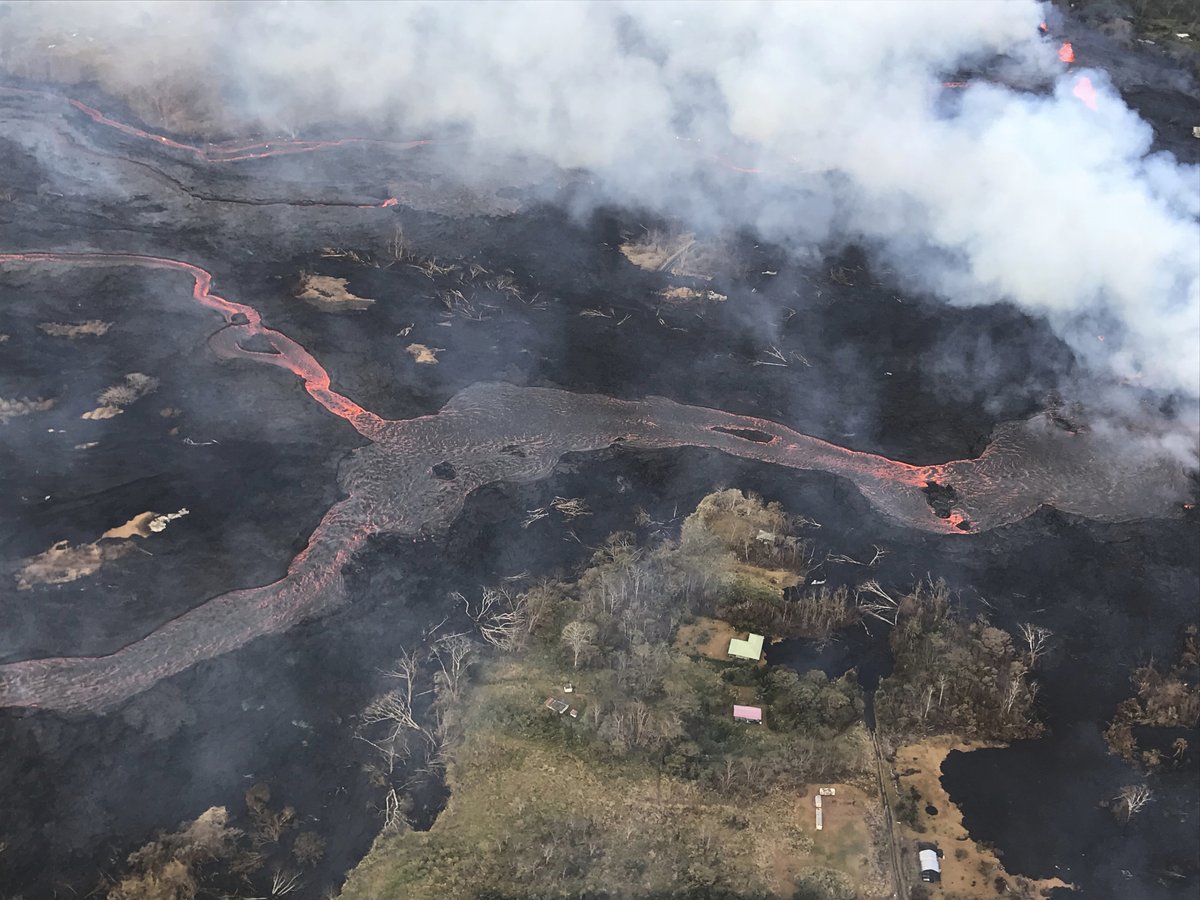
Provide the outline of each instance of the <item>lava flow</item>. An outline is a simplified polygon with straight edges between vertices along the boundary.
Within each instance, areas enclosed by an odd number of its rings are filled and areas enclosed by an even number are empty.
[[[407,150],[431,144],[431,140],[423,139],[404,142],[355,137],[325,140],[285,140],[242,143],[230,142],[200,146],[184,143],[160,134],[149,132],[111,118],[95,108],[78,100],[46,91],[5,86],[0,86],[0,92],[51,100],[65,103],[97,123],[126,135],[146,141],[158,146],[187,153],[207,164],[233,163],[307,153],[326,149],[358,145],[384,147],[396,150]],[[358,204],[332,204],[364,209],[393,207],[398,205],[398,197],[389,197],[380,203]],[[305,205],[304,201],[290,201],[296,205]],[[322,205],[315,201],[311,205]]]
[[[0,86],[1,92],[54,100],[64,102],[97,123],[129,136],[150,142],[158,146],[186,152],[206,163],[231,163],[312,152],[325,149],[355,145],[379,146],[405,150],[431,144],[432,140],[420,139],[405,142],[356,137],[324,140],[292,140],[260,141],[244,143],[230,142],[200,146],[180,142],[166,136],[143,130],[111,118],[95,108],[78,100],[46,91],[5,86]]]
[[[496,481],[526,482],[548,477],[564,454],[602,450],[618,444],[649,449],[702,447],[799,470],[822,470],[849,480],[875,508],[904,525],[946,535],[978,532],[1020,520],[1045,504],[1095,519],[1114,521],[1176,512],[1187,482],[1179,465],[1129,466],[1086,438],[1065,433],[1046,416],[1003,426],[980,458],[921,467],[834,445],[773,422],[651,397],[638,402],[503,384],[477,384],[458,393],[436,414],[405,420],[384,420],[331,389],[329,375],[302,346],[264,325],[256,309],[213,295],[211,273],[179,260],[128,254],[25,252],[0,254],[0,264],[126,265],[187,272],[194,280],[192,299],[221,314],[227,324],[209,342],[217,354],[281,366],[301,377],[308,393],[328,410],[351,423],[370,443],[353,452],[338,473],[346,498],[331,507],[280,581],[217,596],[108,656],[30,659],[0,666],[0,705],[72,711],[94,711],[113,705],[188,667],[336,609],[347,601],[341,572],[348,560],[375,534],[430,535],[449,528],[471,492]],[[275,352],[246,351],[240,343],[251,336],[264,338]]]
[[[210,338],[209,345],[222,358],[243,358],[287,368],[301,378],[308,393],[330,412],[348,421],[363,435],[370,438],[382,420],[331,389],[329,374],[302,346],[279,332],[263,326],[260,314],[253,307],[230,301],[211,293],[212,274],[198,266],[175,259],[129,254],[28,252],[0,254],[0,263],[55,263],[86,266],[131,266],[182,271],[191,276],[194,283],[192,296],[200,305],[219,311],[228,325]],[[265,339],[273,352],[249,351],[240,346],[242,342],[255,337]]]

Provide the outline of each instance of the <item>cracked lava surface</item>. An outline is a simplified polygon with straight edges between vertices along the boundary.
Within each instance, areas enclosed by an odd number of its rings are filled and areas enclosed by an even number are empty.
[[[1172,514],[1178,505],[1162,487],[1184,477],[1168,464],[1122,463],[1088,434],[1063,431],[1044,416],[1000,426],[981,457],[919,467],[828,443],[771,421],[651,397],[638,401],[497,383],[478,383],[459,392],[436,414],[401,420],[385,420],[332,389],[329,374],[300,344],[265,326],[255,308],[212,294],[212,273],[190,263],[154,256],[99,253],[25,252],[0,254],[2,266],[129,266],[178,272],[192,278],[192,298],[226,320],[208,343],[215,354],[283,367],[295,373],[316,402],[351,425],[371,443],[353,452],[338,476],[346,498],[332,505],[280,581],[218,595],[110,655],[23,660],[0,666],[0,705],[81,712],[103,710],[198,662],[235,650],[254,639],[329,613],[348,602],[341,570],[372,534],[427,535],[449,527],[472,491],[495,481],[528,482],[548,476],[565,453],[602,450],[617,445],[648,449],[702,447],[793,469],[825,471],[852,482],[877,511],[912,528],[946,535],[979,532],[1021,520],[1043,505],[1105,522]],[[242,344],[254,337],[270,351],[244,349]]]

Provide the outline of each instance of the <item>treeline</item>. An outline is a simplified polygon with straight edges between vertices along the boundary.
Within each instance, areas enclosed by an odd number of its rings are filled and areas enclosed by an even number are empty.
[[[554,741],[587,753],[618,758],[636,754],[678,777],[702,780],[725,789],[741,783],[832,779],[859,770],[860,750],[840,746],[836,738],[862,717],[862,694],[852,676],[831,682],[820,671],[805,675],[733,662],[713,664],[694,661],[672,644],[678,627],[700,615],[724,616],[746,604],[745,582],[737,576],[738,564],[789,564],[794,552],[786,537],[791,521],[777,505],[732,489],[707,496],[685,521],[679,537],[650,548],[638,547],[631,533],[610,535],[575,581],[542,582],[514,596],[486,590],[477,606],[464,600],[485,636],[502,649],[523,652],[531,664],[572,673],[586,697],[577,720],[567,721],[545,716],[543,710],[517,707],[505,711],[506,727],[525,737]],[[789,619],[809,626],[835,618],[820,610],[852,604],[846,592],[823,592],[808,612],[797,602]],[[764,708],[767,730],[731,720],[734,702],[758,703]]]
[[[738,563],[793,573],[801,581],[813,567],[813,544],[795,534],[799,526],[813,524],[808,520],[786,513],[778,503],[767,503],[757,496],[730,489],[705,496],[683,530],[702,530],[718,540]],[[731,570],[725,589],[715,604],[713,615],[738,629],[780,638],[807,637],[824,638],[861,620],[863,614],[855,596],[845,585],[832,590],[824,586],[787,591]]]
[[[507,651],[560,640],[573,668],[610,663],[617,654],[630,654],[636,646],[668,643],[681,623],[700,615],[716,615],[737,626],[781,636],[796,630],[832,629],[853,618],[853,600],[846,591],[815,591],[803,602],[784,603],[779,589],[760,588],[738,572],[739,564],[787,567],[802,573],[808,544],[790,536],[791,520],[777,505],[733,489],[708,495],[682,525],[680,537],[646,549],[637,546],[634,535],[625,531],[611,535],[595,553],[584,571],[572,582],[544,581],[519,594],[486,589],[477,605],[460,598],[488,641]]]
[[[716,616],[742,630],[784,638],[806,637],[827,638],[834,632],[861,622],[864,614],[857,596],[844,585],[832,590],[824,586],[786,593],[744,580],[735,580],[722,603],[718,605]]]
[[[1105,734],[1110,749],[1127,760],[1140,762],[1149,769],[1182,764],[1190,746],[1185,736],[1176,736],[1169,748],[1151,747],[1147,749],[1140,747],[1132,729],[1136,726],[1150,726],[1160,728],[1193,729],[1200,725],[1200,626],[1190,625],[1185,628],[1178,660],[1169,667],[1161,667],[1152,660],[1133,671],[1131,679],[1137,695],[1121,702]]]
[[[733,561],[722,542],[702,527],[685,526],[681,539],[647,550],[637,548],[627,534],[613,535],[594,555],[590,564],[574,583],[543,583],[533,588],[534,599],[517,599],[514,606],[538,609],[538,627],[524,629],[522,646],[535,666],[541,657],[547,668],[573,673],[584,700],[579,721],[548,717],[538,708],[516,706],[502,712],[505,728],[519,735],[552,742],[607,759],[638,755],[673,775],[703,781],[726,790],[742,784],[830,779],[859,768],[859,753],[829,743],[862,716],[861,694],[852,677],[831,682],[819,671],[800,676],[786,669],[770,670],[743,663],[709,664],[693,660],[671,644],[678,624],[697,613],[712,612],[727,595]],[[732,721],[732,709],[740,689],[753,689],[753,701],[763,705],[769,730]]]
[[[958,610],[944,581],[926,580],[898,601],[890,643],[894,658],[894,672],[882,681],[876,697],[878,719],[900,738],[937,733],[953,733],[976,739],[1005,741],[1035,736],[1043,730],[1033,709],[1038,683],[1031,678],[1030,655],[1017,650],[1009,633],[991,625],[985,617],[966,619]]]
[[[794,534],[795,526],[809,521],[788,514],[778,502],[766,502],[756,494],[743,492],[737,489],[727,489],[710,494],[703,498],[685,524],[685,528],[701,528],[715,538],[741,562],[765,567],[802,568],[811,551],[811,545]]]
[[[258,783],[246,792],[247,813],[242,827],[234,827],[224,807],[213,807],[193,821],[184,823],[176,830],[163,832],[127,857],[119,873],[97,887],[93,895],[112,900],[192,900],[197,897],[277,897],[297,891],[297,897],[313,890],[312,870],[324,856],[325,841],[318,833],[304,828],[291,806],[272,806],[269,787]]]

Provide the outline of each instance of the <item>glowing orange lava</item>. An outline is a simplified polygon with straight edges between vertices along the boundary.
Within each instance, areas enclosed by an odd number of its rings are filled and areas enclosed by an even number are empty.
[[[433,144],[431,140],[425,139],[403,142],[354,137],[319,141],[289,140],[249,142],[229,142],[199,146],[181,142],[160,134],[149,132],[111,118],[95,108],[78,100],[46,91],[0,86],[0,92],[42,98],[65,103],[97,123],[126,135],[153,143],[157,146],[187,153],[207,164],[233,163],[308,153],[326,149],[358,145],[380,146],[396,150],[406,150]],[[388,208],[398,205],[398,198],[390,197],[379,204],[359,204],[358,208]]]
[[[1075,62],[1075,54],[1071,42],[1065,42],[1059,47],[1058,56],[1062,63],[1070,64]]]

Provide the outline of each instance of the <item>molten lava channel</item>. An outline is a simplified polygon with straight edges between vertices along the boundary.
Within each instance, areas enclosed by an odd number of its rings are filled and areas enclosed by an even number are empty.
[[[307,392],[328,411],[350,423],[370,443],[354,452],[338,476],[347,497],[330,508],[280,581],[217,596],[108,656],[30,659],[0,666],[0,706],[93,712],[115,704],[190,666],[333,610],[347,602],[341,570],[371,535],[387,533],[418,536],[447,529],[472,491],[495,481],[527,482],[548,476],[565,453],[605,449],[615,444],[650,449],[702,447],[795,469],[825,471],[847,479],[882,513],[911,527],[949,535],[978,532],[1022,519],[1044,504],[1104,521],[1169,514],[1173,492],[1164,488],[1164,469],[1122,467],[1095,451],[1085,436],[1067,434],[1045,420],[1005,425],[980,458],[921,467],[834,445],[767,420],[682,404],[663,398],[627,401],[544,388],[522,388],[504,384],[476,384],[458,393],[436,414],[405,420],[384,420],[332,389],[329,374],[300,344],[264,325],[256,309],[213,294],[211,273],[184,261],[134,254],[25,252],[0,254],[0,265],[132,266],[184,273],[193,280],[192,300],[220,314],[226,323],[208,342],[217,355],[284,367],[300,378]],[[265,340],[274,352],[248,351],[241,344],[252,337]]]
[[[393,141],[356,137],[322,140],[286,140],[239,142],[235,141],[201,146],[178,141],[167,136],[144,130],[112,118],[82,101],[47,91],[7,86],[0,86],[0,93],[30,97],[64,103],[86,116],[95,123],[161,148],[183,152],[206,164],[226,164],[301,154],[339,147],[360,146],[385,147],[394,150],[408,150],[432,144],[431,140]],[[389,197],[379,203],[349,204],[361,209],[390,208],[399,205],[398,197]]]

